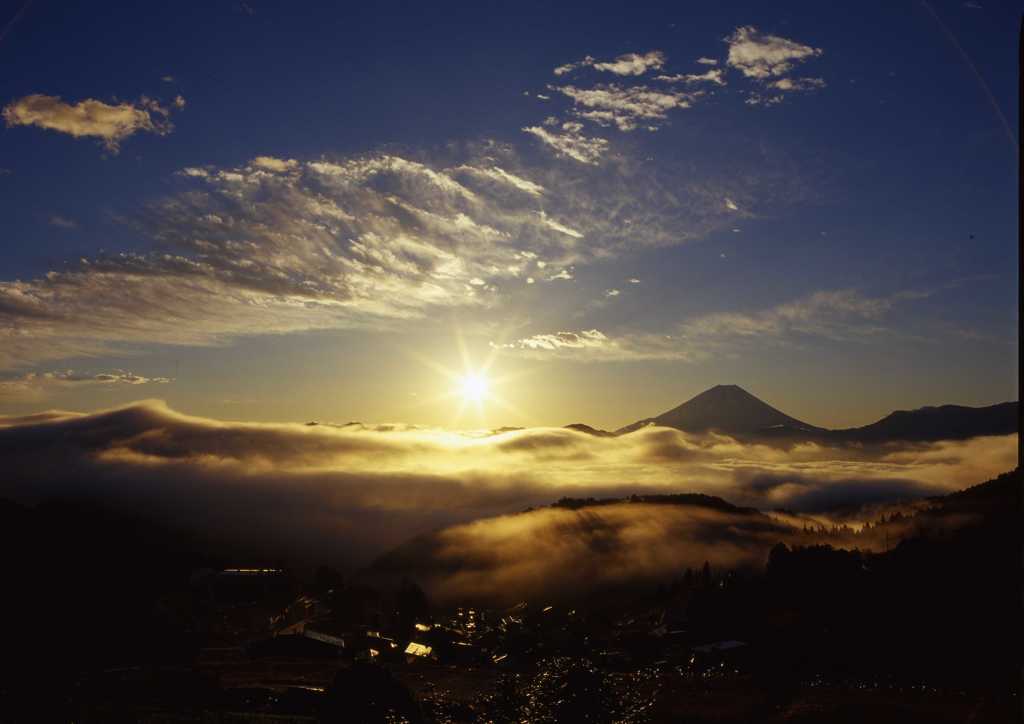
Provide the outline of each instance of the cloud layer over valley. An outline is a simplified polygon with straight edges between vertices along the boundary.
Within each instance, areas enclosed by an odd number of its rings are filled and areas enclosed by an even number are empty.
[[[280,555],[310,562],[328,560],[340,565],[358,565],[414,536],[436,528],[545,505],[563,497],[621,497],[636,494],[706,493],[745,506],[828,516],[831,510],[917,498],[964,488],[1015,466],[1016,436],[971,439],[967,441],[840,448],[804,444],[786,448],[744,444],[720,435],[694,436],[666,428],[646,428],[618,438],[603,438],[564,428],[539,428],[499,433],[459,433],[403,426],[265,424],[217,421],[178,414],[156,401],[88,415],[56,412],[22,418],[0,418],[0,454],[6,462],[1,497],[31,504],[56,498],[100,499],[129,511],[190,528],[200,536],[235,550],[278,550]]]

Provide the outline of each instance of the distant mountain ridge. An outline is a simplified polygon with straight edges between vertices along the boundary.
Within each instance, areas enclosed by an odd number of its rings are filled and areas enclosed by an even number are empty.
[[[831,431],[831,435],[840,439],[850,439],[863,442],[872,442],[889,440],[926,441],[945,439],[963,439],[986,435],[1004,435],[1019,432],[1019,402],[1013,401],[977,408],[955,405],[931,406],[909,411],[896,411],[876,422],[862,427]]]
[[[878,443],[890,441],[906,441],[919,442],[968,438],[987,435],[1005,435],[1019,432],[1019,402],[1015,401],[977,408],[953,405],[931,406],[909,411],[896,411],[873,423],[860,427],[833,430],[812,425],[789,416],[764,402],[737,385],[716,385],[684,403],[655,417],[642,419],[615,431],[618,436],[652,425],[663,426],[694,433],[714,431],[742,438],[761,438],[791,440],[813,440],[847,443]]]

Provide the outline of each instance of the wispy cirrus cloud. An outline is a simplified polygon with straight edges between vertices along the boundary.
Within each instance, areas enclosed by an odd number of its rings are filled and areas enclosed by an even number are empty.
[[[555,231],[577,239],[582,239],[584,235],[579,231],[559,222],[556,219],[550,218],[543,210],[539,212],[542,223]]]
[[[496,166],[488,167],[460,166],[457,170],[488,179],[500,185],[507,185],[534,196],[541,196],[545,190],[543,186],[527,179],[516,175]]]
[[[827,85],[822,78],[782,78],[777,80],[764,83],[763,90],[749,92],[745,100],[746,105],[757,106],[774,106],[783,102],[787,93],[815,91],[823,88]]]
[[[663,334],[629,332],[619,335],[611,335],[596,329],[578,332],[543,333],[500,344],[494,344],[496,348],[533,356],[555,356],[594,361],[671,359],[694,361],[705,359],[711,354],[752,341],[784,343],[802,336],[820,337],[837,341],[864,340],[887,332],[880,320],[900,301],[927,296],[929,292],[904,292],[884,297],[867,297],[854,290],[833,290],[817,292],[761,311],[711,313],[686,320],[668,329]]]
[[[684,360],[694,360],[704,357],[704,352],[690,352],[680,344],[679,340],[670,335],[641,333],[629,333],[611,336],[596,329],[537,334],[503,343],[491,343],[493,348],[505,352],[538,359],[559,358],[591,362],[607,362],[663,359]]]
[[[788,92],[795,91],[805,91],[816,90],[826,87],[825,81],[820,78],[782,78],[769,83],[769,87],[779,90]]]
[[[112,344],[152,341],[175,344],[210,344],[234,334],[338,327],[368,318],[414,317],[433,305],[454,306],[481,302],[471,279],[515,279],[528,263],[518,253],[523,247],[558,258],[571,238],[555,230],[539,215],[533,188],[524,190],[489,166],[490,176],[483,179],[460,170],[439,168],[395,156],[380,155],[337,161],[296,161],[262,156],[239,168],[188,167],[180,173],[189,190],[154,203],[138,220],[164,249],[153,253],[124,253],[81,260],[75,267],[31,281],[0,282],[0,334],[5,338],[0,363],[9,365],[105,350]],[[519,190],[520,201],[507,192]]]
[[[185,99],[179,95],[171,103],[166,105],[155,99],[144,96],[137,101],[110,104],[92,98],[73,103],[64,102],[60,97],[41,94],[33,94],[14,100],[2,109],[2,115],[8,127],[33,126],[77,137],[91,137],[99,139],[108,151],[115,154],[119,151],[121,142],[132,135],[142,132],[165,136],[175,128],[170,120],[171,111],[185,108]]]
[[[58,389],[65,389],[71,387],[164,384],[171,382],[169,377],[146,377],[120,368],[107,372],[92,373],[78,372],[70,369],[59,371],[31,372],[9,377],[0,377],[0,400],[7,401],[28,399],[33,400],[43,397],[46,393]]]
[[[636,68],[661,69],[667,59],[655,51],[607,61],[623,82],[591,88],[568,84],[561,89],[576,116],[564,121],[555,116],[523,130],[553,154],[535,154],[490,141],[451,145],[447,150],[296,159],[260,154],[240,166],[189,166],[178,173],[179,190],[124,218],[155,243],[154,251],[87,256],[36,279],[0,281],[0,368],[33,367],[46,360],[129,351],[150,344],[219,345],[241,335],[401,324],[443,308],[486,308],[500,305],[516,289],[542,281],[572,281],[578,266],[648,247],[687,243],[729,223],[736,210],[722,209],[722,197],[740,200],[745,215],[756,215],[758,203],[784,203],[800,197],[798,174],[753,159],[721,164],[697,177],[677,164],[649,164],[626,148],[613,151],[609,139],[585,130],[584,122],[624,129],[659,126],[669,111],[685,107],[703,91],[626,85]],[[141,130],[168,131],[170,110],[184,105],[183,98],[166,107],[151,100],[113,106],[84,101],[74,106],[50,98],[38,108],[53,110],[52,124],[68,133],[97,136],[112,145]],[[30,124],[22,103],[14,103],[5,111]]]
[[[759,312],[747,313],[726,312],[709,314],[684,322],[677,331],[682,341],[725,342],[759,338],[781,339],[798,335],[821,337],[839,341],[868,337],[885,331],[879,322],[904,295],[900,294],[884,297],[867,297],[852,289],[816,292],[801,298]]]
[[[57,214],[53,214],[48,221],[49,225],[60,229],[73,230],[78,228],[78,223],[73,219]]]
[[[594,329],[575,332],[561,332],[545,334],[539,334],[518,340],[512,344],[496,345],[501,348],[554,351],[562,349],[571,349],[575,350],[603,348],[609,341],[608,337],[598,330]]]
[[[542,126],[534,126],[524,127],[522,131],[534,136],[557,153],[584,164],[596,164],[601,157],[609,147],[609,142],[605,139],[598,137],[589,137],[582,134],[582,123],[569,121],[561,124],[561,130],[550,130]]]
[[[597,164],[546,159],[528,164],[515,148],[487,142],[429,160],[382,153],[332,159],[300,160],[261,155],[238,167],[190,166],[177,173],[178,190],[128,219],[157,244],[154,251],[105,254],[85,258],[35,279],[0,281],[0,368],[35,366],[42,361],[126,351],[145,344],[207,345],[224,343],[236,336],[397,324],[441,308],[483,308],[495,305],[531,279],[572,279],[574,266],[644,247],[686,243],[729,221],[719,202],[723,191],[743,199],[747,194],[732,180],[754,178],[723,167],[723,178],[701,181],[688,176],[683,181],[665,169],[651,169],[620,153]],[[563,125],[555,142],[585,143],[578,121]],[[585,145],[568,148],[581,155]]]
[[[688,85],[707,83],[720,86],[726,86],[724,69],[718,68],[711,68],[703,73],[693,74],[685,74],[663,75],[656,76],[656,80],[673,83],[682,83]]]

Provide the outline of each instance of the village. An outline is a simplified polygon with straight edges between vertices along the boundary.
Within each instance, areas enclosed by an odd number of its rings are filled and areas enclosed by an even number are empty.
[[[186,700],[197,716],[220,716],[219,720],[324,721],[342,689],[350,689],[343,706],[375,720],[375,712],[403,721],[517,720],[527,714],[534,719],[558,718],[574,707],[614,713],[621,722],[643,716],[653,701],[659,678],[666,673],[704,682],[743,674],[748,644],[693,631],[687,623],[685,591],[663,591],[644,605],[588,610],[525,601],[506,608],[459,607],[432,612],[422,591],[409,581],[385,595],[368,587],[347,585],[328,569],[319,570],[314,584],[305,586],[284,569],[258,567],[194,571],[187,589],[160,600],[157,613],[199,643],[191,661],[108,669],[82,678],[78,704],[85,721],[101,721],[108,716],[128,713],[143,721],[163,721],[172,706],[178,714]]]

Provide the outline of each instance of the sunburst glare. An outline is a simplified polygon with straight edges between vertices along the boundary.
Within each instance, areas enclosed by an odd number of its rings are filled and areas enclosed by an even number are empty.
[[[459,380],[459,391],[464,401],[469,402],[479,403],[483,401],[487,398],[489,391],[489,383],[487,379],[483,374],[477,373],[473,373],[462,376]]]

